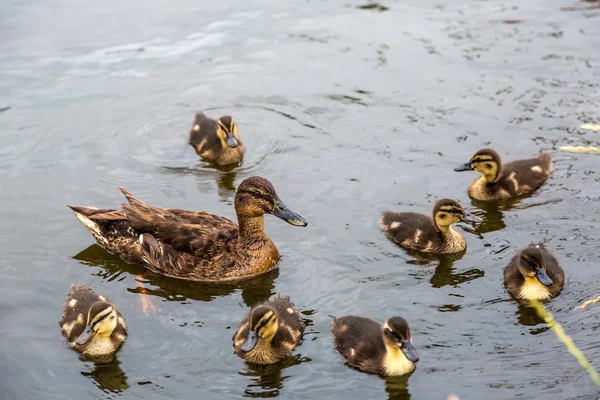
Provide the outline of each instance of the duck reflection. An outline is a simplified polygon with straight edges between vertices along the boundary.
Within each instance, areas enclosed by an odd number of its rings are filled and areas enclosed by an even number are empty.
[[[125,272],[134,275],[144,274],[144,283],[148,283],[152,286],[129,288],[129,292],[161,297],[168,301],[176,301],[180,302],[188,299],[209,302],[217,297],[229,295],[240,289],[242,298],[246,305],[250,307],[266,300],[275,293],[275,281],[279,275],[279,268],[274,269],[258,277],[249,280],[236,282],[196,282],[174,279],[151,273],[141,266],[126,263],[117,256],[109,253],[97,244],[93,244],[73,257],[84,265],[102,268],[96,275],[110,281],[115,279]]]
[[[386,391],[388,394],[388,399],[393,400],[407,400],[412,399],[408,389],[408,382],[410,375],[390,377],[385,377],[386,385]]]
[[[544,320],[538,316],[534,308],[530,306],[528,300],[523,301],[519,301],[518,305],[518,309],[516,313],[518,317],[518,321],[520,325],[527,326],[536,326],[544,323],[544,329],[546,326]]]
[[[123,392],[129,388],[129,384],[127,382],[127,377],[124,371],[120,367],[120,363],[113,355],[109,358],[99,359],[94,359],[94,368],[89,372],[82,371],[81,375],[90,378],[99,389],[106,393],[119,393]]]
[[[237,175],[236,166],[221,167],[216,165],[199,162],[195,167],[162,167],[162,171],[180,175],[192,175],[196,177],[199,188],[201,192],[207,192],[207,177],[215,180],[217,185],[217,191],[222,200],[227,201],[232,201],[236,190],[235,181]]]
[[[440,288],[446,286],[455,286],[484,276],[485,272],[476,268],[456,273],[454,271],[453,264],[464,256],[467,250],[450,254],[443,254],[421,253],[410,251],[406,252],[415,259],[406,262],[415,265],[430,265],[436,262],[438,263],[433,275],[430,280],[431,285],[435,288]]]
[[[262,365],[246,363],[247,369],[239,373],[244,376],[250,377],[250,382],[244,392],[244,397],[261,398],[269,398],[279,396],[284,382],[288,377],[283,375],[283,370],[290,367],[306,362],[312,361],[310,358],[301,356],[300,354],[288,356],[275,364]]]

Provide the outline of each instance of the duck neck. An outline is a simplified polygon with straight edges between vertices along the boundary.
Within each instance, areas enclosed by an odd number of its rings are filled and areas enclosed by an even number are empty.
[[[451,225],[438,225],[436,224],[437,229],[445,236],[452,230]]]
[[[239,233],[239,237],[243,240],[251,240],[254,238],[265,237],[264,226],[264,215],[257,217],[246,217],[238,215],[238,222],[240,230]]]

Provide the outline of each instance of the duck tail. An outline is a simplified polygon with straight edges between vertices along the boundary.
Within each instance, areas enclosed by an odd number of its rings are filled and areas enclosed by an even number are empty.
[[[551,152],[546,152],[539,154],[538,159],[541,161],[542,165],[544,171],[548,174],[552,171],[552,156]]]
[[[138,199],[124,188],[122,186],[118,186],[119,190],[121,191],[128,201],[130,205],[136,206],[145,206],[145,203]]]
[[[76,206],[68,205],[72,210],[75,215],[82,223],[92,234],[101,245],[105,246],[107,243],[107,239],[103,231],[103,230],[97,222],[93,221],[92,217],[97,214],[101,214],[111,210],[101,210],[97,208],[93,207],[83,206]]]
[[[380,228],[381,228],[383,232],[388,233],[392,228],[393,223],[396,222],[394,217],[396,213],[389,211],[383,211],[381,217],[379,220]]]

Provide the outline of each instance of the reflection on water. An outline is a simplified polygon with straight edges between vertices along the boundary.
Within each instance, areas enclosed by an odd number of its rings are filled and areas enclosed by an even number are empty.
[[[388,399],[393,400],[410,400],[411,396],[408,388],[408,384],[409,378],[412,374],[405,375],[396,377],[385,377],[385,389],[388,395]]]
[[[536,326],[541,324],[545,325],[540,329],[532,330],[531,333],[534,334],[543,332],[549,329],[545,324],[544,320],[538,316],[534,308],[529,305],[528,301],[518,301],[518,309],[516,313],[518,317],[519,324],[526,326]]]
[[[143,273],[146,282],[150,283],[153,287],[142,287],[128,288],[128,292],[157,296],[169,301],[184,301],[190,299],[200,301],[210,302],[216,297],[229,295],[239,289],[245,304],[249,306],[266,301],[271,296],[275,293],[275,281],[279,275],[279,267],[260,276],[247,281],[218,283],[206,282],[193,282],[165,277],[146,271],[144,267],[126,263],[117,256],[108,252],[98,245],[94,244],[73,257],[84,265],[101,268],[101,272],[96,274],[111,281],[125,272],[136,275]]]
[[[479,269],[475,268],[460,272],[455,272],[454,267],[454,263],[460,260],[465,254],[467,250],[451,254],[441,254],[421,253],[407,250],[405,251],[415,259],[407,261],[408,264],[419,265],[431,265],[436,262],[438,263],[430,282],[433,288],[440,288],[446,286],[456,286],[461,284],[484,276],[485,272]]]
[[[120,366],[120,362],[113,356],[112,360],[104,362],[98,362],[93,363],[93,369],[90,371],[82,371],[80,374],[91,379],[95,386],[104,392],[111,393],[119,393],[128,389],[129,385],[127,382],[127,376]]]
[[[247,386],[244,392],[244,397],[261,398],[270,398],[279,396],[281,390],[284,382],[289,377],[282,374],[285,369],[304,362],[311,362],[310,358],[301,356],[300,354],[288,356],[275,364],[265,365],[246,363],[247,369],[239,374],[250,378],[250,382]]]
[[[200,162],[194,167],[172,167],[166,166],[161,168],[162,171],[173,174],[182,175],[192,175],[196,177],[201,192],[205,192],[207,177],[216,181],[219,196],[224,200],[231,200],[236,190],[235,180],[237,175],[236,166],[232,166],[222,167],[210,164]]]

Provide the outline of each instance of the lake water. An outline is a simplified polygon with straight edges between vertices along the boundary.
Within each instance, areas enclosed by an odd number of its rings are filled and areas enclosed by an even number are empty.
[[[600,278],[600,176],[597,155],[561,152],[560,145],[599,145],[600,135],[577,127],[600,121],[600,2],[570,0],[530,1],[351,1],[128,1],[78,2],[74,1],[3,2],[0,6],[0,217],[3,229],[0,238],[0,398],[5,399],[224,399],[246,397],[298,399],[444,399],[452,393],[463,399],[597,399],[600,391],[536,314],[511,300],[502,286],[502,270],[516,249],[543,239],[561,261],[567,277],[564,291],[546,306],[597,368],[600,361],[600,305],[575,312],[576,305],[599,294]],[[295,228],[267,215],[265,228],[283,255],[279,270],[241,286],[209,286],[144,275],[143,282],[157,312],[142,313],[137,276],[145,271],[100,249],[66,204],[116,207],[124,200],[116,185],[122,185],[150,205],[205,210],[234,219],[234,187],[252,174],[269,178],[285,203],[309,221],[308,228]],[[350,369],[332,347],[328,315],[360,314],[383,320],[397,314],[408,319],[421,361],[412,376],[387,380]],[[415,259],[386,239],[377,226],[378,214],[385,209],[429,213],[435,199],[453,197],[485,221],[478,227],[462,229],[469,247],[462,259]],[[126,317],[131,332],[115,363],[95,366],[64,346],[58,325],[64,301],[72,283],[85,283],[114,301]],[[233,354],[231,337],[248,307],[276,292],[291,296],[308,324],[304,340],[290,359],[281,364],[254,370]],[[480,147],[493,147],[507,160],[532,156],[543,150],[553,151],[555,169],[549,181],[535,195],[513,204],[484,206],[470,202],[465,189],[477,174],[452,172]],[[200,161],[186,140],[196,109],[215,117],[233,114],[248,152],[242,166],[229,171],[215,169]]]

